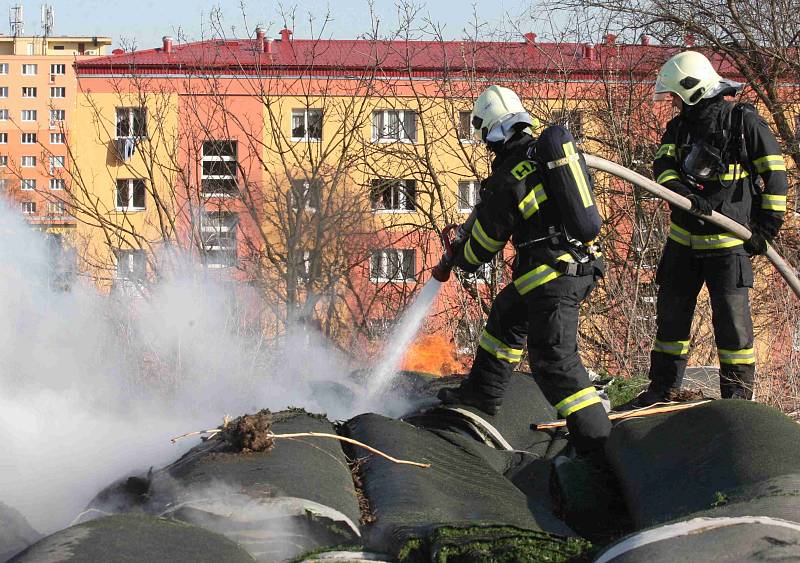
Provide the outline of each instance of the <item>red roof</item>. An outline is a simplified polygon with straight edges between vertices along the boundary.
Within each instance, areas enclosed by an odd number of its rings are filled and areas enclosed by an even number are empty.
[[[612,37],[602,44],[536,42],[532,34],[518,42],[322,40],[289,39],[290,32],[284,32],[281,39],[260,41],[252,39],[234,40],[216,40],[174,45],[169,53],[163,48],[151,49],[96,58],[77,62],[76,67],[78,75],[105,74],[189,74],[212,70],[226,74],[362,75],[374,70],[381,74],[432,77],[447,74],[475,74],[482,76],[546,74],[550,76],[560,73],[594,76],[602,68],[609,68],[643,77],[653,77],[659,66],[679,48],[673,46],[616,44]]]

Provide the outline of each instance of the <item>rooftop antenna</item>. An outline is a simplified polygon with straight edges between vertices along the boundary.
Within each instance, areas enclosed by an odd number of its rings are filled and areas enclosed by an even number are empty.
[[[10,8],[10,14],[9,19],[11,30],[11,34],[16,37],[24,34],[23,6],[18,4]]]
[[[51,35],[53,31],[54,25],[54,7],[49,5],[45,4],[41,6],[41,24],[44,32],[44,36],[47,37]]]

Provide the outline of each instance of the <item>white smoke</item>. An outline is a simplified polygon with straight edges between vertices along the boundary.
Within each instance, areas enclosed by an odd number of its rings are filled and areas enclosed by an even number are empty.
[[[0,500],[22,512],[36,529],[47,534],[68,525],[96,493],[116,479],[171,462],[197,442],[190,439],[173,446],[168,438],[189,431],[217,427],[226,413],[235,416],[265,408],[276,410],[292,405],[327,414],[332,418],[346,418],[354,414],[347,375],[353,365],[315,336],[301,330],[277,343],[240,329],[230,307],[231,292],[224,284],[197,280],[194,276],[177,277],[154,290],[147,299],[127,297],[121,299],[99,292],[89,281],[79,281],[67,292],[51,287],[47,248],[44,239],[4,206],[0,206],[0,371]]]

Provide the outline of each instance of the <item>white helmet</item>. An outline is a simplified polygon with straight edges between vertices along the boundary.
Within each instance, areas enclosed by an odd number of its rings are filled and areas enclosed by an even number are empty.
[[[513,134],[514,130],[513,126],[519,123],[524,123],[531,127],[535,122],[525,109],[520,99],[514,91],[504,87],[492,85],[482,92],[475,102],[471,117],[471,121],[477,137],[486,142],[507,141]]]
[[[686,105],[696,105],[701,99],[714,97],[726,90],[732,88],[735,92],[742,88],[743,84],[722,78],[716,71],[709,60],[699,52],[691,51],[685,51],[672,56],[661,68],[656,79],[654,101],[668,99],[671,93],[677,94]]]

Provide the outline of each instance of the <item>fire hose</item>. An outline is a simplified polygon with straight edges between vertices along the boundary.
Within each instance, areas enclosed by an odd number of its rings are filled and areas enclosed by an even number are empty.
[[[674,206],[687,211],[691,211],[691,202],[686,198],[668,189],[645,177],[618,164],[590,154],[584,154],[587,165],[592,168],[611,174],[638,186]],[[797,297],[800,297],[800,280],[794,270],[778,253],[778,252],[769,244],[766,255]],[[735,221],[713,210],[711,215],[697,215],[703,219],[722,228],[739,238],[746,241],[751,237],[751,233],[747,228]]]
[[[691,212],[691,202],[686,198],[633,171],[611,161],[584,152],[585,161],[589,167],[608,173],[634,184],[676,207]],[[432,276],[442,283],[449,279],[458,246],[464,242],[469,235],[477,212],[474,210],[463,225],[449,225],[442,230],[441,238],[445,251],[440,261],[432,271]],[[766,255],[797,297],[800,297],[800,280],[794,270],[778,253],[772,246],[768,244]],[[751,232],[741,224],[713,210],[711,215],[696,215],[745,241],[751,237]],[[452,232],[455,232],[455,237],[451,239]]]

